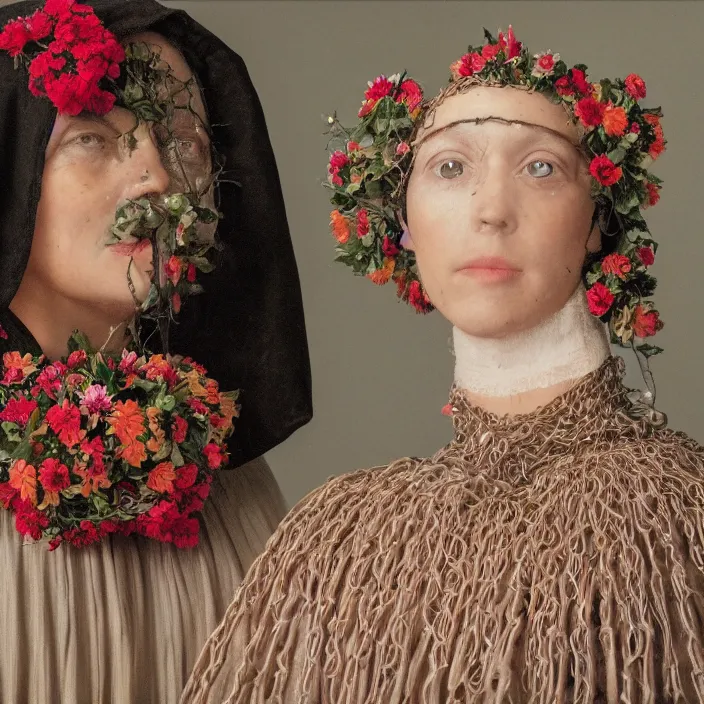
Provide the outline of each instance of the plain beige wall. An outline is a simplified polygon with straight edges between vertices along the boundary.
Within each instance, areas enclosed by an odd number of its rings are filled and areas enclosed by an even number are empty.
[[[639,73],[648,83],[648,105],[663,105],[668,149],[654,169],[665,181],[661,203],[646,214],[654,237],[662,244],[654,271],[660,282],[655,299],[667,324],[656,340],[667,351],[652,364],[658,386],[658,406],[669,414],[670,424],[704,442],[704,377],[701,366],[704,319],[704,229],[701,215],[704,91],[702,87],[704,2],[573,1],[463,2],[392,0],[370,2],[355,0],[168,0],[163,4],[184,9],[223,39],[245,59],[263,105],[278,162],[302,281],[313,370],[315,419],[267,456],[290,504],[332,475],[387,462],[402,455],[429,455],[452,436],[449,421],[440,414],[452,376],[452,359],[448,350],[450,327],[437,313],[421,318],[395,299],[395,287],[376,288],[333,261],[333,241],[328,231],[329,203],[321,183],[327,171],[323,115],[336,109],[343,121],[353,122],[368,79],[406,69],[433,94],[447,80],[449,63],[462,54],[469,43],[481,44],[483,25],[493,31],[512,23],[519,39],[535,52],[547,49],[559,52],[567,64],[586,63],[593,79]],[[623,350],[629,369],[628,382],[641,383],[635,360]]]

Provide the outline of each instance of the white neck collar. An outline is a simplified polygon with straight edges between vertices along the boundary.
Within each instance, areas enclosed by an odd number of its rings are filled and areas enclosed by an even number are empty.
[[[611,353],[606,327],[589,312],[584,286],[580,285],[562,309],[535,328],[499,339],[489,339],[470,336],[455,327],[453,333],[455,356],[455,383],[460,387],[472,392],[492,397],[506,397],[536,389],[545,388],[570,380],[580,378],[598,368]]]

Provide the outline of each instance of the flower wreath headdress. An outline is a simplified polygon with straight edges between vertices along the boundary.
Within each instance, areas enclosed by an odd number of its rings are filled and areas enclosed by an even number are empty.
[[[198,543],[199,523],[196,517],[208,495],[215,471],[228,461],[226,440],[233,431],[233,418],[238,415],[237,392],[221,392],[206,370],[192,359],[147,353],[134,329],[134,347],[114,355],[91,349],[86,338],[76,333],[69,342],[69,357],[55,362],[19,350],[5,353],[0,375],[0,505],[15,512],[17,531],[33,539],[48,539],[51,550],[66,542],[78,546],[91,544],[109,533],[140,534],[185,548]],[[27,68],[31,93],[50,100],[60,114],[77,115],[85,110],[102,116],[118,105],[133,112],[136,126],[124,136],[129,148],[137,147],[134,132],[143,121],[159,127],[164,149],[173,157],[183,192],[126,202],[117,212],[112,232],[115,242],[130,248],[149,240],[153,253],[152,287],[144,303],[135,300],[139,316],[156,320],[164,347],[168,350],[168,327],[185,296],[201,291],[195,275],[212,270],[207,254],[214,247],[213,230],[220,214],[206,202],[218,174],[194,184],[180,155],[177,137],[169,129],[176,110],[192,110],[191,82],[179,82],[157,52],[142,44],[123,45],[105,28],[91,7],[72,0],[48,0],[42,9],[7,23],[0,33],[0,49],[14,57],[16,68]]]
[[[426,102],[419,84],[405,74],[380,76],[368,84],[356,127],[346,130],[334,115],[328,118],[332,137],[327,186],[332,189],[331,229],[337,242],[336,258],[378,285],[395,282],[399,297],[424,314],[434,309],[420,282],[414,253],[403,247],[401,215],[406,183],[415,162],[412,144],[419,128],[443,100],[477,85],[512,86],[537,91],[563,107],[582,131],[581,147],[588,158],[593,192],[602,233],[611,239],[609,250],[588,260],[583,271],[590,311],[609,326],[612,343],[635,348],[653,401],[652,377],[648,369],[648,358],[663,350],[643,341],[663,327],[650,299],[657,283],[649,272],[657,250],[641,211],[657,203],[662,182],[647,169],[665,149],[660,108],[644,108],[640,101],[646,97],[646,83],[635,73],[622,79],[589,81],[586,66],[579,64],[570,68],[552,51],[531,55],[510,29],[496,38],[485,29],[485,45],[472,48],[451,66],[450,82],[438,96]]]

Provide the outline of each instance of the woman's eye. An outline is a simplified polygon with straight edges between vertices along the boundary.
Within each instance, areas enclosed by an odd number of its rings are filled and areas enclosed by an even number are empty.
[[[461,162],[454,160],[448,160],[440,165],[438,172],[441,178],[446,179],[454,179],[461,175],[462,175],[464,168]]]
[[[526,167],[529,174],[534,177],[539,178],[545,177],[551,175],[554,169],[552,165],[548,163],[543,161],[538,160],[531,163]]]
[[[101,148],[105,145],[107,140],[104,136],[94,133],[83,133],[74,138],[73,142],[81,146],[91,148]]]

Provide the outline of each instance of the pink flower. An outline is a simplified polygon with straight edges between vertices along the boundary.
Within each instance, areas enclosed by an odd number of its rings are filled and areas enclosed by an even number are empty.
[[[107,394],[107,390],[105,386],[94,384],[87,388],[83,394],[79,394],[81,401],[80,407],[87,410],[91,414],[97,414],[103,411],[108,411],[112,409],[111,396]]]
[[[559,54],[553,54],[550,52],[546,52],[546,53],[534,55],[536,60],[532,73],[533,76],[545,76],[549,75],[553,72],[556,61],[559,60]]]
[[[118,366],[118,369],[125,374],[132,374],[136,372],[136,363],[138,359],[136,352],[132,351],[127,353],[127,350],[123,350],[121,360]]]
[[[61,376],[64,371],[64,366],[61,362],[56,362],[46,367],[41,371],[36,380],[36,387],[42,391],[52,399],[56,399],[56,392],[61,388],[62,382]]]
[[[404,155],[410,151],[410,146],[405,141],[401,141],[398,145],[396,149],[396,154],[401,156]]]
[[[0,324],[0,339],[8,339],[8,334]]]

